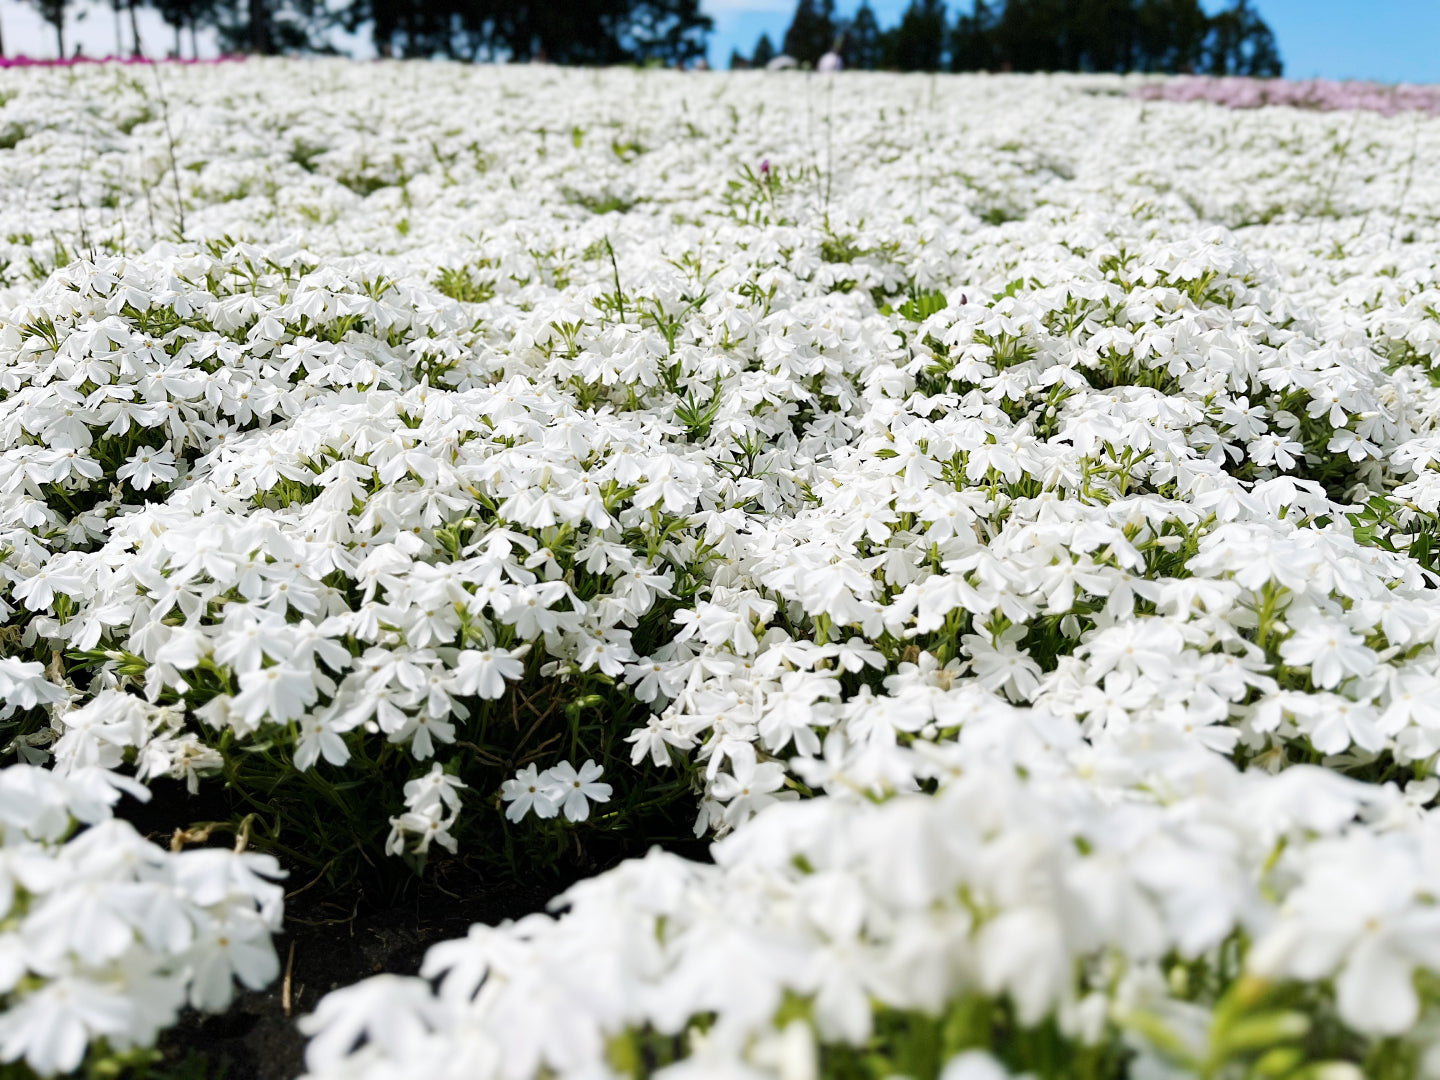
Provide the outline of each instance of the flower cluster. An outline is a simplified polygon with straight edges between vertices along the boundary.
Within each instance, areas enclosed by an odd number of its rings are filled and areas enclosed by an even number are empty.
[[[502,786],[502,799],[507,803],[506,818],[517,822],[532,811],[538,818],[553,818],[563,811],[566,819],[575,822],[587,820],[591,803],[608,803],[612,790],[611,785],[599,781],[604,768],[590,759],[577,771],[571,763],[564,762],[538,773],[533,764],[520,770]]]
[[[284,876],[272,855],[213,848],[167,851],[144,839],[128,822],[111,817],[111,808],[124,792],[149,797],[143,786],[100,768],[77,768],[65,774],[21,764],[0,771],[0,1014],[0,1062],[21,1060],[40,1075],[75,1071],[93,1043],[117,1052],[152,1046],[159,1031],[173,1024],[183,1006],[222,1012],[231,1002],[235,979],[255,990],[267,985],[280,971],[270,936],[280,928],[284,891],[273,879]]]
[[[362,985],[321,1005],[314,1070],[469,1071],[515,1077],[681,1060],[801,1075],[877,1039],[889,1074],[1047,1072],[1062,1049],[1102,1076],[1307,1076],[1429,1069],[1440,1004],[1428,912],[1440,701],[1440,374],[1440,129],[1422,112],[1386,117],[1270,107],[1239,114],[1129,97],[1134,81],[1107,77],[904,79],[255,63],[175,71],[169,103],[114,68],[0,74],[0,521],[0,686],[6,747],[65,781],[101,770],[264,794],[272,831],[304,821],[317,871],[356,850],[383,875],[438,857],[629,826],[658,806],[723,839],[713,870],[658,856],[578,887],[566,919],[534,920],[437,951],[438,995],[413,980]]]
[[[387,853],[400,854],[407,849],[407,839],[413,839],[415,852],[422,855],[428,853],[431,843],[437,843],[453,853],[459,848],[450,831],[457,821],[460,809],[460,792],[466,785],[453,776],[447,775],[436,762],[429,773],[407,783],[404,788],[405,813],[390,819],[391,832],[386,844]]]
[[[713,867],[656,852],[575,887],[555,901],[560,917],[533,916],[432,947],[418,977],[384,976],[331,994],[304,1024],[311,1077],[398,1077],[418,1068],[437,1076],[584,1075],[641,1062],[666,1074],[816,1076],[820,1059],[842,1076],[846,1061],[913,1070],[917,1029],[929,1032],[929,1074],[950,1057],[993,1047],[1013,1071],[1034,1069],[1059,1047],[1074,1069],[1128,1060],[1129,1076],[1307,1075],[1358,1079],[1360,1070],[1340,1060],[1306,1074],[1266,1071],[1301,1062],[1303,1041],[1323,1021],[1341,1025],[1370,1076],[1398,1063],[1430,1076],[1440,1063],[1434,1023],[1420,1025],[1415,973],[1436,976],[1436,822],[1393,787],[1370,787],[1306,766],[1281,775],[1241,771],[1181,738],[1086,742],[1077,723],[1010,706],[981,689],[936,689],[969,715],[963,740],[918,753],[915,770],[939,790],[875,803],[842,795],[773,808],[715,847]]]
[[[1342,110],[1360,110],[1377,112],[1388,116],[1404,112],[1417,111],[1433,115],[1440,114],[1440,90],[1431,85],[1402,84],[1386,85],[1357,80],[1340,81],[1320,78],[1304,80],[1264,79],[1237,76],[1211,77],[1188,76],[1160,81],[1147,81],[1135,92],[1138,97],[1148,100],[1185,101],[1207,101],[1230,108],[1256,108],[1269,105],[1329,111]]]

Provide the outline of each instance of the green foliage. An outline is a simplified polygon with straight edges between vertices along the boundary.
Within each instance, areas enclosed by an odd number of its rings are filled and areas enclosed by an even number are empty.
[[[1035,1025],[1022,1023],[1011,1000],[970,991],[957,994],[936,1013],[876,1007],[870,1035],[858,1044],[819,1039],[817,1073],[828,1080],[883,1080],[896,1076],[935,1079],[948,1061],[972,1049],[993,1054],[1010,1073],[1045,1080],[1124,1080],[1135,1068],[1138,1046],[1148,1046],[1155,1057],[1199,1080],[1246,1077],[1250,1080],[1319,1080],[1338,1066],[1348,1071],[1363,1063],[1365,1076],[1391,1078],[1413,1075],[1413,1050],[1382,1040],[1373,1044],[1354,1037],[1338,1025],[1314,1023],[1317,1016],[1327,1016],[1332,1005],[1316,990],[1210,971],[1204,961],[1169,963],[1170,980],[1190,1002],[1205,1009],[1211,1017],[1198,1047],[1193,1032],[1178,1032],[1173,1018],[1136,1009],[1114,1016],[1088,1039],[1065,1033],[1053,1018]],[[687,1058],[690,1045],[710,1028],[713,1018],[697,1015],[681,1034],[663,1034],[650,1028],[626,1030],[608,1040],[607,1055],[615,1072],[638,1079]],[[773,1017],[776,1032],[809,1029],[802,1041],[815,1039],[817,1023],[813,998],[789,993]]]
[[[486,259],[457,268],[442,268],[433,283],[439,292],[452,299],[465,303],[481,303],[489,300],[495,296],[495,278],[481,276],[481,270],[494,268]]]
[[[887,315],[897,313],[904,319],[918,323],[947,308],[948,301],[943,293],[936,291],[912,291],[912,295],[895,309],[887,304],[880,307],[881,313]]]
[[[1434,514],[1427,514],[1412,506],[1407,507],[1386,496],[1374,495],[1359,511],[1346,515],[1352,527],[1355,539],[1361,543],[1409,556],[1431,573],[1440,573],[1440,519]]]
[[[562,195],[568,203],[581,207],[593,214],[598,215],[629,212],[640,200],[626,198],[611,192],[606,192],[597,195],[567,187],[562,190]]]

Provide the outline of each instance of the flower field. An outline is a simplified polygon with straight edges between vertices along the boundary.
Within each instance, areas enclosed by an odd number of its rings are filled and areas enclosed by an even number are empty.
[[[221,1076],[202,1056],[180,1074],[161,1034],[195,1010],[222,1013],[241,992],[281,995],[309,1046],[263,1075],[341,1078],[768,1077],[1402,1080],[1440,1072],[1440,520],[1440,117],[1142,99],[1154,80],[1077,76],[841,76],[251,61],[217,66],[0,69],[0,1001],[0,1058],[15,1075]],[[432,946],[420,965],[305,991],[286,914],[322,899],[351,914],[457,880],[563,891],[554,905]]]

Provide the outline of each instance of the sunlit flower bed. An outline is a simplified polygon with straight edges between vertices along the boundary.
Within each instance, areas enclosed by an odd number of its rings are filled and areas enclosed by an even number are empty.
[[[1396,1079],[1440,1074],[1440,829],[1432,815],[1440,741],[1440,388],[1440,120],[1134,100],[1135,81],[1105,78],[740,75],[267,61],[207,68],[0,71],[0,688],[9,771],[0,773],[0,1057],[46,1073],[131,1061],[183,1007],[224,1008],[233,986],[274,980],[283,869],[342,888],[411,876],[455,852],[520,874],[603,832],[643,843],[658,813],[718,839],[712,864],[657,852],[572,887],[556,909],[433,948],[423,966],[338,989],[304,1020],[311,1077],[764,1076]],[[161,778],[229,793],[244,820],[178,832],[168,853],[124,830],[130,797]]]

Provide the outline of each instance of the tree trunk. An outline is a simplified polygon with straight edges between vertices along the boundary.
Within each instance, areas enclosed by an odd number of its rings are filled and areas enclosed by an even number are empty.
[[[128,0],[128,5],[133,43],[133,56],[140,57],[144,55],[137,17],[137,0]]]
[[[252,53],[269,56],[273,51],[268,5],[266,0],[248,0],[250,44]]]
[[[64,61],[67,57],[65,48],[64,25],[64,14],[62,10],[57,19],[52,22],[56,32],[57,38],[58,59]]]
[[[115,31],[115,57],[121,57],[125,55],[121,14],[122,6],[120,0],[112,0],[112,10],[114,15]]]
[[[197,21],[192,15],[189,21],[189,26],[191,50],[192,59],[199,60]]]
[[[4,59],[5,55],[3,41],[3,34],[0,34],[0,59]]]

